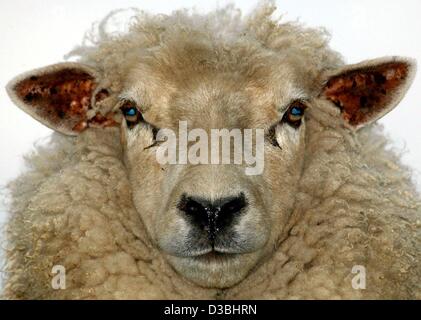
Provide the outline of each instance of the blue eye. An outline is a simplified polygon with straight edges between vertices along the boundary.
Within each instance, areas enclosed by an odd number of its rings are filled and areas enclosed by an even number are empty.
[[[135,125],[140,122],[143,118],[137,107],[135,103],[131,101],[126,101],[120,108],[122,113],[124,116],[127,124],[129,128],[133,127]]]
[[[302,116],[304,112],[304,110],[300,107],[292,107],[290,111],[291,115],[296,116]]]
[[[299,101],[295,101],[297,102],[292,103],[288,110],[284,115],[283,121],[287,122],[288,123],[294,127],[297,128],[299,127],[302,121],[301,121],[304,116],[304,113],[306,109],[306,105],[305,104]]]
[[[131,107],[131,108],[126,109],[124,112],[126,116],[135,116],[137,113],[137,109],[135,107]]]

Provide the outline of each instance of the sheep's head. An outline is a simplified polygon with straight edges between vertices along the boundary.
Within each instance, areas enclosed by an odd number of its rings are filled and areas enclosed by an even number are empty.
[[[46,125],[64,134],[77,135],[91,127],[119,126],[125,164],[132,186],[133,202],[155,244],[179,273],[202,286],[224,288],[239,282],[276,247],[294,209],[300,176],[306,153],[306,123],[314,120],[318,102],[330,103],[334,120],[330,126],[345,126],[350,130],[355,130],[376,120],[394,108],[407,90],[415,69],[412,61],[404,58],[387,58],[310,74],[305,64],[285,54],[246,42],[204,45],[199,42],[186,40],[169,46],[144,51],[126,65],[122,88],[118,93],[108,88],[99,70],[77,63],[64,63],[31,72],[18,77],[9,84],[8,91],[18,106]],[[213,129],[227,129],[220,140]],[[226,145],[221,142],[229,135],[235,136]],[[235,139],[239,139],[241,148],[235,149]],[[111,101],[112,108],[104,106]]]

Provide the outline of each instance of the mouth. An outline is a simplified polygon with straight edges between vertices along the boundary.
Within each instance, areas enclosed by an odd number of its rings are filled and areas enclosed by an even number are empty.
[[[202,244],[197,246],[191,245],[177,246],[175,249],[177,250],[167,250],[167,248],[161,248],[165,253],[171,256],[184,259],[189,259],[190,261],[205,262],[219,262],[231,260],[245,254],[250,254],[255,252],[261,247],[250,247],[240,246],[235,243],[228,243],[230,244],[220,245],[221,244],[216,245]]]
[[[168,255],[167,257],[168,261],[175,270],[189,280],[203,287],[210,288],[225,288],[229,287],[243,279],[246,275],[251,267],[255,264],[256,259],[244,258],[242,253],[225,253],[211,249],[203,252],[197,252],[193,255],[181,257],[181,256]]]
[[[195,261],[203,263],[221,263],[236,258],[240,254],[236,253],[230,253],[222,252],[214,250],[211,250],[211,251],[201,254],[196,255],[192,257],[191,258]]]

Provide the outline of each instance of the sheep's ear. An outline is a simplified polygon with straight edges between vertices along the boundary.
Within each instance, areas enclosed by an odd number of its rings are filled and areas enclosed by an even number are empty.
[[[7,86],[7,91],[12,100],[23,110],[39,121],[52,129],[68,135],[76,135],[90,126],[110,126],[116,124],[113,119],[101,114],[93,108],[96,102],[108,96],[108,90],[98,87],[98,77],[96,71],[87,66],[77,63],[60,63],[25,73],[13,79]]]
[[[350,127],[356,129],[360,128],[377,120],[385,115],[393,109],[399,103],[406,93],[413,81],[416,70],[416,64],[414,60],[406,58],[394,57],[371,60],[354,65],[347,66],[331,74],[326,76],[326,82],[321,95],[333,102],[336,106],[340,108],[343,118]]]

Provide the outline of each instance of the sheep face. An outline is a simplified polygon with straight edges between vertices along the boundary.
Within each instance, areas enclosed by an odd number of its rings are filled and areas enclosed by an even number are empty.
[[[228,287],[243,279],[247,274],[274,246],[292,210],[304,152],[305,121],[302,116],[306,107],[304,92],[290,75],[294,73],[292,67],[279,60],[275,63],[272,59],[267,66],[261,68],[258,79],[243,74],[221,73],[203,68],[202,72],[197,72],[188,66],[180,67],[176,77],[172,78],[161,73],[162,64],[152,65],[140,64],[130,76],[122,95],[121,108],[126,117],[121,126],[122,143],[125,147],[125,158],[133,189],[134,202],[146,225],[150,234],[176,270],[200,285],[214,287]],[[216,164],[212,164],[214,129],[223,129],[231,133],[238,129],[240,139],[245,139],[246,130],[250,130],[254,138],[252,148],[254,152],[262,152],[259,162],[254,164],[252,175],[243,156],[242,163],[234,164],[234,157],[243,155],[232,149],[230,163],[222,163],[222,149]],[[207,146],[199,151],[208,155],[200,158],[200,163],[191,163],[191,156],[182,164],[180,151],[183,147],[183,121],[187,130],[186,134],[191,136],[192,130],[200,129],[203,134],[196,138],[207,139]],[[161,164],[157,160],[157,155],[165,142],[160,140],[160,134],[164,129],[174,133],[178,158],[176,163]],[[189,155],[199,139],[186,143]],[[277,70],[270,71],[270,65],[280,66]],[[258,85],[255,81],[259,81],[266,86]],[[262,139],[257,139],[260,132]]]
[[[298,186],[306,152],[306,121],[312,121],[312,130],[323,130],[324,124],[317,122],[320,100],[332,100],[329,124],[332,128],[345,125],[353,129],[363,126],[386,113],[397,103],[412,77],[410,61],[381,60],[345,68],[325,77],[322,72],[311,81],[305,65],[291,63],[291,58],[254,48],[243,48],[241,55],[231,59],[224,54],[186,42],[182,46],[178,44],[168,52],[164,50],[143,58],[130,73],[120,96],[120,107],[126,119],[121,123],[121,135],[125,153],[125,159],[132,185],[134,203],[152,238],[174,268],[185,277],[202,286],[224,288],[239,282],[255,267],[267,257],[285,236],[286,228],[297,203]],[[256,157],[251,169],[247,159],[247,144]],[[225,130],[219,145],[215,143],[215,129]],[[223,138],[234,143],[228,144],[228,159],[224,157]],[[245,148],[235,149],[236,137]],[[250,145],[246,140],[247,130],[253,137]],[[389,94],[378,96],[382,90]],[[365,100],[373,100],[363,105]],[[372,106],[368,111],[367,104]]]

